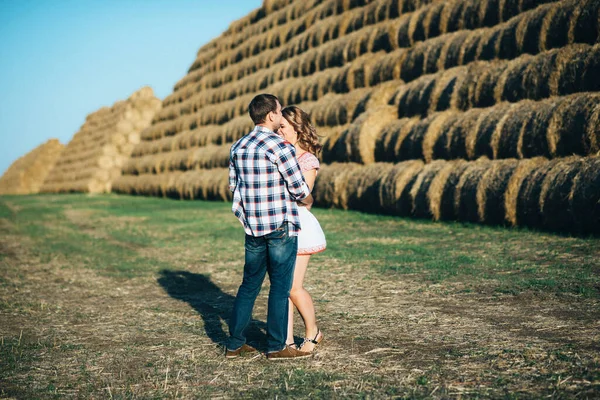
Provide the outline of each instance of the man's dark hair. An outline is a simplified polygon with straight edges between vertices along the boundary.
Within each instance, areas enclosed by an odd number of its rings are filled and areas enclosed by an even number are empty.
[[[249,113],[252,120],[255,124],[259,124],[264,123],[269,112],[276,112],[277,108],[277,104],[279,101],[277,97],[271,94],[259,94],[253,98],[249,105]]]

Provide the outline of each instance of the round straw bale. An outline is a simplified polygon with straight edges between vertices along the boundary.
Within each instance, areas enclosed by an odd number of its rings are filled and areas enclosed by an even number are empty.
[[[383,128],[388,124],[397,118],[397,112],[395,107],[391,106],[385,106],[380,108],[368,111],[362,114],[344,131],[340,137],[340,141],[346,142],[347,156],[339,160],[356,162],[366,164],[375,162],[375,144]]]
[[[506,218],[505,199],[506,190],[511,178],[519,163],[518,160],[512,159],[506,160],[497,160],[493,162],[491,167],[484,174],[477,188],[477,195],[476,195],[478,207],[479,220],[489,224],[503,224]]]
[[[580,157],[569,157],[562,160],[549,170],[542,184],[539,201],[541,214],[543,218],[543,227],[550,230],[557,231],[566,231],[573,227],[573,214],[570,208],[569,198],[575,177],[581,169],[582,161]]]
[[[455,116],[455,122],[448,125],[448,129],[444,130],[444,137],[441,142],[445,145],[445,159],[455,159],[459,158],[464,159],[468,159],[467,146],[467,138],[478,122],[481,114],[480,109],[473,109],[461,114],[457,113]]]
[[[408,48],[412,47],[411,39],[409,33],[410,25],[412,14],[406,14],[401,16],[398,20],[394,21],[391,29],[392,29],[395,34],[395,39],[394,41],[398,48]]]
[[[350,177],[356,170],[360,168],[360,164],[350,163],[333,163],[326,165],[322,165],[319,173],[319,177],[316,181],[313,190],[313,195],[315,199],[315,204],[321,207],[334,207],[347,209],[348,187],[348,181]]]
[[[553,95],[564,95],[584,91],[600,91],[600,81],[598,77],[600,74],[600,45],[596,45],[590,48],[588,45],[574,45],[561,50],[558,54],[555,63],[555,67],[550,78],[549,86]]]
[[[464,2],[451,1],[449,2],[445,2],[444,7],[441,14],[440,21],[440,31],[444,33],[454,32],[460,30],[462,11],[463,13]]]
[[[481,26],[488,26],[488,27],[497,25],[500,21],[500,15],[499,11],[500,7],[499,4],[500,0],[488,0],[486,1],[479,2],[479,20]]]
[[[452,100],[456,97],[456,89],[461,87],[467,75],[468,67],[457,67],[444,72],[436,80],[436,84],[432,91],[429,104],[429,113],[432,113],[436,111],[444,111],[451,108],[452,104]]]
[[[435,120],[435,116],[430,116],[425,119],[419,121],[411,126],[410,131],[406,133],[399,144],[398,153],[398,159],[402,160],[419,159],[423,158],[423,141],[431,123]]]
[[[600,105],[596,104],[592,112],[588,122],[588,126],[584,143],[584,153],[588,155],[600,154]]]
[[[550,98],[550,89],[548,84],[555,64],[558,51],[554,50],[554,51],[545,52],[533,58],[529,64],[522,73],[522,79],[521,81],[524,98],[535,100]]]
[[[520,223],[518,215],[521,211],[518,207],[519,201],[519,194],[524,183],[528,184],[530,177],[537,169],[539,167],[548,163],[547,159],[540,157],[535,157],[535,158],[519,160],[517,166],[513,172],[506,187],[504,198],[505,219],[508,224],[515,226]]]
[[[517,25],[516,36],[517,47],[520,54],[526,53],[535,54],[542,50],[540,47],[541,42],[540,38],[544,21],[547,15],[553,7],[542,6],[525,14],[521,17]]]
[[[494,91],[495,102],[499,103],[503,101],[515,102],[524,98],[526,89],[523,83],[523,78],[524,72],[532,63],[535,58],[529,55],[524,55],[514,60],[510,61],[500,77]]]
[[[441,170],[446,166],[447,161],[438,160],[427,164],[423,167],[417,175],[416,179],[410,191],[410,195],[412,202],[412,215],[421,218],[432,218],[433,215],[428,198],[428,194],[432,181]]]
[[[380,193],[383,177],[386,176],[393,167],[392,163],[374,163],[354,170],[349,176],[348,183],[348,192],[347,205],[349,209],[370,212],[377,212],[381,210],[381,204]]]
[[[434,220],[449,220],[456,219],[457,215],[455,210],[454,195],[456,187],[462,174],[469,164],[463,160],[448,161],[444,165],[437,173],[430,183],[427,195],[430,211]]]
[[[467,133],[465,140],[466,153],[468,159],[475,159],[484,156],[493,159],[492,136],[499,122],[509,110],[511,105],[507,103],[503,103],[488,109],[482,110],[477,121],[472,128]]]
[[[458,116],[456,113],[448,111],[431,115],[433,119],[428,128],[423,139],[423,157],[426,163],[430,162],[434,159],[447,159],[446,143],[447,137],[444,133],[449,130],[451,126],[457,122]]]
[[[404,117],[419,116],[424,117],[426,116],[430,101],[431,92],[435,86],[438,75],[426,75],[406,85],[400,87],[397,94],[395,96],[395,103],[398,104],[398,117]]]
[[[383,128],[380,135],[377,140],[375,150],[375,160],[378,162],[394,162],[403,161],[400,157],[400,149],[404,140],[410,132],[412,128],[419,120],[418,118],[405,118],[401,119],[398,119],[387,125]]]
[[[461,53],[461,49],[464,43],[469,37],[472,33],[468,31],[461,31],[454,33],[446,39],[446,44],[443,49],[439,59],[438,66],[439,70],[452,68],[458,66],[460,58]]]
[[[425,27],[425,37],[429,39],[430,38],[436,37],[445,32],[440,30],[442,14],[444,10],[445,6],[444,2],[440,2],[436,3],[432,3],[427,9],[425,18],[423,22]]]
[[[446,36],[441,37],[433,38],[427,41],[428,45],[428,51],[424,54],[423,69],[423,74],[432,74],[437,72],[441,70],[439,64],[444,48],[448,45]]]
[[[341,125],[343,126],[327,127],[318,127],[318,132],[320,136],[324,138],[322,142],[323,147],[320,156],[322,162],[327,163],[336,162],[338,158],[343,156],[348,153],[345,149],[345,142],[341,141],[340,138],[343,132],[348,129],[348,125]],[[337,153],[339,146],[343,146],[341,155]]]
[[[404,84],[401,80],[392,80],[390,81],[384,82],[372,88],[370,92],[366,102],[365,109],[369,110],[383,106],[390,105],[394,104],[394,97],[396,92],[398,88]]]
[[[571,18],[569,29],[569,43],[585,43],[594,44],[600,40],[600,20],[599,16],[600,12],[600,2],[597,0],[583,0],[577,2],[577,4]]]
[[[488,68],[484,68],[477,81],[474,96],[474,106],[482,108],[485,107],[489,107],[496,104],[495,95],[495,88],[500,77],[508,66],[508,63],[499,61],[488,63]]]
[[[528,170],[524,171],[516,171],[514,175],[517,175],[517,172],[522,172],[519,177],[518,190],[516,196],[515,208],[516,212],[515,224],[521,226],[538,227],[542,227],[542,217],[540,207],[540,196],[543,182],[546,176],[551,169],[561,161],[558,160],[552,160],[548,162],[539,161],[537,164],[532,165]],[[507,211],[507,216],[510,217],[510,215]]]
[[[462,221],[473,222],[478,222],[479,218],[477,202],[477,188],[486,171],[491,167],[492,163],[484,157],[473,162],[469,162],[467,167],[462,174],[456,186],[454,195],[455,209],[458,219]]]
[[[524,122],[520,128],[517,147],[518,158],[529,158],[539,156],[548,157],[550,156],[548,148],[547,135],[547,129],[556,107],[562,102],[562,98],[553,98],[542,102],[537,102],[534,107],[526,108],[524,111],[527,115],[522,118]]]
[[[405,55],[406,51],[405,49],[399,49],[382,56],[378,63],[373,66],[370,71],[369,82],[369,86],[374,86],[380,83],[395,80],[400,80],[400,74],[401,58]]]
[[[406,52],[406,55],[401,59],[400,78],[405,82],[409,82],[423,75],[424,67],[424,62],[425,56],[429,51],[432,46],[431,42],[422,42],[424,43],[419,43]]]
[[[408,29],[408,37],[409,35],[411,45],[414,46],[416,42],[422,41],[426,39],[425,34],[426,29],[425,26],[425,22],[427,15],[427,8],[423,8],[420,10],[418,10],[412,13],[411,16]]]
[[[600,234],[600,156],[583,158],[577,174],[573,179],[573,183],[569,197],[569,208],[572,214],[573,224],[571,231],[583,234]]]
[[[593,120],[594,110],[600,102],[600,94],[593,94],[585,93],[570,96],[564,99],[560,105],[556,108],[548,126],[547,135],[548,144],[550,155],[554,157],[566,156],[574,154],[586,155],[586,148],[590,148],[588,136],[589,125]]]
[[[501,29],[495,28],[494,29],[484,30],[481,35],[476,53],[475,60],[492,60],[497,58],[497,44],[499,43],[502,33]]]
[[[381,180],[380,194],[382,210],[384,213],[401,216],[408,216],[412,211],[412,200],[410,194],[413,185],[416,180],[418,174],[424,166],[423,162],[419,160],[412,160],[395,164]]]
[[[541,31],[539,34],[539,50],[547,50],[555,48],[560,48],[565,46],[569,43],[568,38],[570,19],[572,13],[574,9],[575,2],[559,2],[553,4],[545,14],[541,27]],[[524,43],[525,47],[530,45]]]
[[[537,107],[537,103],[530,101],[524,101],[511,105],[510,107],[498,123],[491,137],[491,143],[494,159],[513,158],[519,157],[518,151],[519,137],[521,128],[526,122],[528,118]]]
[[[466,65],[476,60],[479,46],[481,40],[487,33],[490,29],[479,29],[476,31],[470,31],[469,33],[462,43],[457,61],[458,65]]]

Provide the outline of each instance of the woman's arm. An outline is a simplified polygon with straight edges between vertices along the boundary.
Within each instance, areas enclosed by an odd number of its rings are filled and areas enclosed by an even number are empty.
[[[304,171],[303,174],[306,183],[309,187],[312,193],[317,174],[317,169],[310,169],[312,170]]]

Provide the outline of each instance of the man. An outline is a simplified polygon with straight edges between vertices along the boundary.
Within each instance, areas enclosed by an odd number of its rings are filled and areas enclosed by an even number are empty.
[[[268,301],[267,330],[267,359],[274,360],[309,357],[310,353],[303,352],[285,345],[288,319],[288,299],[292,283],[297,251],[297,237],[300,227],[297,202],[310,206],[313,200],[297,162],[294,148],[275,132],[279,129],[282,116],[280,104],[277,97],[269,94],[259,94],[249,103],[249,114],[255,124],[254,130],[235,143],[230,152],[229,178],[230,190],[234,193],[232,210],[245,228],[245,260],[243,281],[238,291],[229,325],[230,338],[226,348],[226,358],[234,358],[244,353],[250,353],[257,350],[247,344],[244,332],[249,323],[256,298],[260,291],[266,273],[268,272],[271,285]]]

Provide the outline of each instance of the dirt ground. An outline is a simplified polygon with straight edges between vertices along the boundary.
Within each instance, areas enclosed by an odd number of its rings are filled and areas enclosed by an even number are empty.
[[[1,243],[0,314],[1,358],[0,397],[11,398],[308,398],[356,397],[361,398],[596,398],[600,397],[600,305],[598,299],[567,295],[557,296],[540,294],[488,295],[457,290],[457,283],[430,284],[402,276],[373,272],[368,265],[349,265],[338,260],[314,256],[305,285],[315,300],[318,320],[325,338],[312,359],[280,362],[267,361],[263,355],[229,361],[223,357],[222,344],[227,335],[227,321],[241,276],[241,260],[224,262],[183,249],[171,252],[148,249],[132,249],[169,266],[157,273],[129,278],[108,275],[59,254],[48,259],[35,254],[33,241],[17,233],[9,220],[3,219]],[[257,302],[248,340],[264,352],[267,282]],[[84,213],[66,214],[100,241],[111,240],[102,227],[86,226]],[[106,223],[131,224],[129,217],[107,217]],[[302,336],[302,322],[296,317],[296,336]]]

